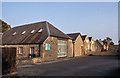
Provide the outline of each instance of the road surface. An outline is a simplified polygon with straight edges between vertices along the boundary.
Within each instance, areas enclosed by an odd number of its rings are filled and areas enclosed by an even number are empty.
[[[114,76],[118,75],[119,65],[118,60],[119,62],[118,56],[83,56],[83,57],[68,59],[70,60],[66,60],[58,62],[44,64],[30,65],[25,66],[21,67],[19,67],[17,68],[17,72],[16,76]]]

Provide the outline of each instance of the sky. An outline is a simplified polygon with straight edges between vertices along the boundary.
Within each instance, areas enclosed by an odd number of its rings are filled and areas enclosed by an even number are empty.
[[[78,32],[84,35],[92,36],[95,39],[93,40],[100,39],[104,39],[107,37],[108,37],[112,38],[114,43],[117,44],[118,42],[118,3],[116,2],[2,2],[2,17],[0,17],[4,21],[8,23],[12,27],[14,27],[22,25],[27,24],[44,21],[48,21],[49,22],[56,27],[65,33],[78,33]]]

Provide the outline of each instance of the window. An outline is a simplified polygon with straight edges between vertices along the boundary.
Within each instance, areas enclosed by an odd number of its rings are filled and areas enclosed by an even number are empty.
[[[15,31],[12,35],[14,35],[12,36],[16,35],[16,33]]]
[[[34,54],[34,47],[31,47],[30,50],[30,54]]]
[[[22,54],[23,52],[23,47],[20,47],[19,50],[19,54]]]
[[[31,34],[35,32],[35,30],[33,30],[32,29]]]
[[[42,28],[37,32],[42,32],[43,30],[43,28]]]
[[[50,44],[46,43],[46,50],[50,50]]]
[[[58,40],[58,57],[62,57],[67,56],[67,41],[63,40]]]
[[[22,34],[25,34],[26,32],[27,31],[23,31]]]

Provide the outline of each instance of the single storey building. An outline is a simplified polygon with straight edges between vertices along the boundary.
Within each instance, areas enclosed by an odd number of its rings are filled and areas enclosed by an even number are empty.
[[[90,43],[89,39],[87,35],[83,35],[81,36],[83,41],[84,46],[83,44],[84,48],[84,52],[86,56],[87,55],[89,51],[90,47],[89,49]]]
[[[57,58],[64,57],[73,57],[73,47],[72,38],[65,34],[61,31],[48,22],[46,21],[42,21],[44,22],[41,22],[30,24],[19,26],[13,28],[5,32],[4,33],[2,39],[2,44],[6,47],[15,47],[17,48],[16,55],[17,53],[17,58],[29,58],[27,57],[31,58],[38,57],[43,60],[46,61],[52,60],[56,60]]]
[[[101,40],[97,40],[95,41],[95,45],[96,49],[95,47],[96,51],[96,52],[100,52],[103,51],[103,42]]]
[[[83,45],[83,41],[81,37],[81,34],[79,33],[73,33],[69,34],[66,34],[72,38],[73,46],[73,55],[74,57],[79,56],[85,55],[84,54],[84,50],[82,49],[84,49]]]
[[[90,51],[94,52],[95,50],[95,43],[93,37],[89,37],[90,44],[89,48],[89,52]]]
[[[104,43],[104,51],[110,50],[109,49],[110,45],[108,41],[106,40],[101,41]]]

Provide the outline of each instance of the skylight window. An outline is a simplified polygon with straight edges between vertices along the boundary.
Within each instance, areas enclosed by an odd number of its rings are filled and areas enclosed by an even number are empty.
[[[37,32],[42,32],[43,30],[43,28],[42,28]]]
[[[12,36],[16,35],[16,33],[15,31],[12,35],[14,35]]]
[[[27,31],[23,31],[22,34],[25,34],[26,32]]]
[[[34,33],[35,31],[36,30],[32,30],[31,33]]]

